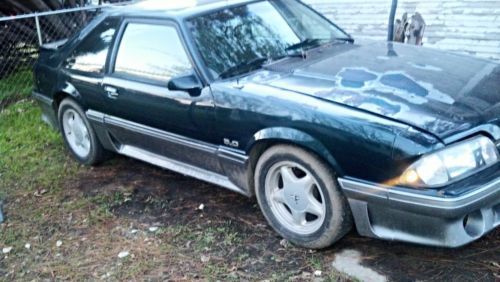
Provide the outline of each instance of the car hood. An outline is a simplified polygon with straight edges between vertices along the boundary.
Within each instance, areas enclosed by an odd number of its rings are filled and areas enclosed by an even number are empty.
[[[247,77],[245,81],[301,93],[363,110],[408,124],[433,134],[442,140],[461,132],[473,129],[481,125],[488,124],[492,134],[498,138],[500,134],[500,64],[470,57],[419,47],[394,43],[366,42],[362,44],[334,45],[311,51],[306,59],[296,58],[286,59],[268,66],[264,70]]]

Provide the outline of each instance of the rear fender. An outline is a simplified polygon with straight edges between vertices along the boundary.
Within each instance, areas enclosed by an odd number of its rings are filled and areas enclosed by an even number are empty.
[[[55,92],[54,99],[54,105],[53,105],[56,112],[59,104],[62,100],[63,99],[67,97],[71,97],[73,99],[85,110],[88,108],[81,95],[78,91],[71,83],[66,81],[59,86]]]

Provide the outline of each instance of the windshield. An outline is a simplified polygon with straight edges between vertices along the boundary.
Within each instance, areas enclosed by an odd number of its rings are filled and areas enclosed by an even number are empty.
[[[298,1],[282,0],[270,0],[257,2],[216,11],[212,13],[194,18],[188,21],[189,26],[204,62],[214,78],[225,78],[251,71],[260,67],[268,61],[292,55],[336,39],[346,39],[347,35],[332,24]]]

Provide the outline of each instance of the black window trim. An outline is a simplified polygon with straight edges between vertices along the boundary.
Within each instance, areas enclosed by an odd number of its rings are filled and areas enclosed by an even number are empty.
[[[109,55],[109,64],[106,69],[105,74],[107,76],[131,81],[141,83],[162,87],[167,87],[168,82],[161,81],[128,74],[118,74],[114,72],[118,51],[127,26],[130,23],[134,23],[154,25],[160,25],[173,27],[176,31],[179,39],[188,58],[192,66],[194,74],[202,81],[198,66],[192,56],[181,29],[175,20],[167,18],[158,19],[154,18],[136,17],[128,17],[123,19],[114,42],[112,50]]]

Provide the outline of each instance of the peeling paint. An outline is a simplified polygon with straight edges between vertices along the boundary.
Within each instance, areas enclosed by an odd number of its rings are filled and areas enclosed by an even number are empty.
[[[452,97],[438,90],[430,83],[417,81],[403,71],[392,71],[381,73],[374,72],[362,67],[358,68],[345,68],[340,71],[335,78],[338,88],[344,90],[349,90],[350,93],[355,92],[359,94],[372,95],[377,98],[380,93],[397,96],[413,104],[424,104],[430,99],[451,105],[455,102]],[[339,92],[331,93],[335,96]]]

